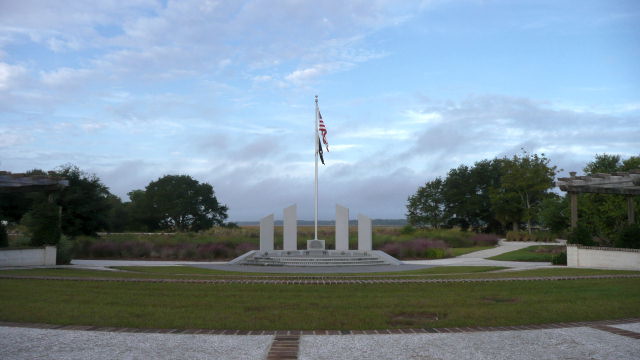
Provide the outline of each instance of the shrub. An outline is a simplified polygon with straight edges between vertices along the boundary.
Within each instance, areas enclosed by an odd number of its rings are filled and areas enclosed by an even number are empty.
[[[636,224],[631,224],[622,228],[615,242],[615,247],[624,248],[632,248],[636,249],[640,248],[640,226]]]
[[[531,234],[525,231],[508,231],[506,237],[506,241],[514,241],[537,242],[555,242],[555,236],[553,233],[544,231],[535,231],[531,233]]]
[[[397,242],[391,242],[383,245],[380,249],[382,251],[392,256],[397,258],[401,258],[401,254],[402,248],[401,244]]]
[[[470,241],[472,241],[474,246],[494,246],[498,244],[499,238],[497,235],[493,234],[474,234],[470,239]]]
[[[74,251],[74,242],[66,236],[61,236],[60,240],[57,245],[56,260],[56,264],[61,265],[69,264],[72,259]]]
[[[588,227],[582,224],[578,224],[570,233],[567,240],[569,244],[578,244],[588,246],[593,246],[594,244],[593,238],[591,232]]]
[[[552,264],[555,265],[567,265],[567,255],[566,251],[565,251],[553,256],[551,260]]]
[[[0,248],[9,246],[8,238],[8,234],[7,233],[6,228],[2,222],[0,220]]]
[[[90,256],[93,257],[98,258],[119,257],[120,253],[117,244],[112,242],[104,241],[100,241],[98,242],[92,243],[89,247],[88,251]]]
[[[403,226],[400,232],[403,235],[409,235],[415,233],[416,230],[412,225],[408,224],[404,226]]]

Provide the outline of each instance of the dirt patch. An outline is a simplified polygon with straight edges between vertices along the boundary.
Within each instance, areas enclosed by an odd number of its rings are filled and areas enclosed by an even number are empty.
[[[429,312],[419,312],[417,313],[401,313],[393,314],[388,322],[391,326],[418,326],[427,324],[431,322],[437,321],[445,318],[446,314],[433,313]]]

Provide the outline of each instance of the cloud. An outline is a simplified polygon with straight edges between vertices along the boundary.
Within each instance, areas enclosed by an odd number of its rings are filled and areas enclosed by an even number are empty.
[[[23,66],[17,65],[11,65],[7,63],[0,62],[0,91],[7,91],[11,90],[14,85],[26,74],[27,70]]]

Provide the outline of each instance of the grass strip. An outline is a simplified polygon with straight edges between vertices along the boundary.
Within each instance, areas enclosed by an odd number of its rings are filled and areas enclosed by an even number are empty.
[[[494,256],[489,258],[490,260],[509,261],[538,262],[551,262],[553,256],[557,255],[560,250],[565,248],[564,246],[548,245],[536,245]]]
[[[65,282],[34,280],[0,280],[0,319],[4,321],[59,324],[148,328],[201,328],[205,329],[282,330],[341,329],[348,330],[425,327],[502,326],[575,321],[590,321],[640,316],[640,279],[598,279],[557,282],[543,282],[404,284],[340,285],[324,286],[241,284],[127,283],[111,283],[84,281]]]

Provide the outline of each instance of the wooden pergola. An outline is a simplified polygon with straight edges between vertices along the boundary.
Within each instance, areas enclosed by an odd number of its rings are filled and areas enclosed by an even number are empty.
[[[609,174],[600,173],[588,176],[576,176],[576,172],[570,172],[570,177],[566,178],[559,178],[556,184],[562,191],[568,192],[570,196],[571,214],[571,228],[576,227],[578,222],[577,199],[578,194],[583,193],[611,194],[624,195],[627,199],[627,205],[628,221],[631,225],[635,221],[634,196],[640,196],[640,169],[636,169],[628,172],[616,172]]]
[[[63,178],[55,176],[38,175],[16,174],[4,171],[0,171],[0,192],[32,192],[36,191],[41,192],[55,192],[60,190],[69,185],[69,181]]]

